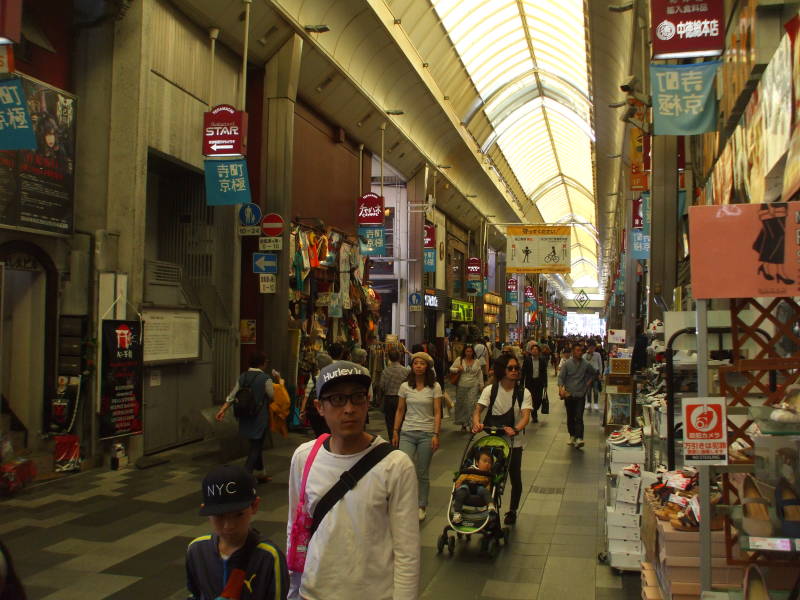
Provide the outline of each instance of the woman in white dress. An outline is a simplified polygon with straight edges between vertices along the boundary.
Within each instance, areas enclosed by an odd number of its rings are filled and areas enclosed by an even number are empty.
[[[470,344],[465,344],[460,357],[455,360],[450,368],[451,377],[458,376],[454,422],[461,427],[461,431],[468,431],[471,426],[471,419],[474,408],[484,384],[483,362],[476,358],[474,347]]]

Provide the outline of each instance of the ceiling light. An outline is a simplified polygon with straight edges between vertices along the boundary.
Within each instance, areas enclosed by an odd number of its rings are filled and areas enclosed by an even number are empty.
[[[437,168],[442,169],[450,169],[451,167],[452,166],[448,165],[437,164]]]
[[[630,1],[623,4],[613,4],[608,6],[609,11],[614,12],[625,12],[632,9],[634,5],[634,1]]]
[[[321,24],[316,25],[305,25],[304,28],[306,32],[313,33],[324,33],[330,31],[329,25]]]
[[[625,101],[619,101],[621,102],[617,102],[608,104],[609,109],[610,108],[619,108],[624,106],[628,103]]]
[[[466,194],[465,197],[468,198],[475,198],[478,196],[475,194]]]
[[[395,109],[388,109],[385,111],[387,115],[397,116],[395,115],[403,115],[404,111],[403,110]]]
[[[612,155],[607,155],[607,158],[612,159],[622,158],[621,157],[623,156],[620,154],[616,154]]]

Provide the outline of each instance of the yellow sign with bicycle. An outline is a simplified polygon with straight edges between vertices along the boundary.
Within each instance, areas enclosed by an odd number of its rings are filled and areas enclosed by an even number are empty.
[[[571,272],[571,226],[525,225],[523,226],[511,226],[507,227],[506,268],[508,273],[533,274],[565,274]]]

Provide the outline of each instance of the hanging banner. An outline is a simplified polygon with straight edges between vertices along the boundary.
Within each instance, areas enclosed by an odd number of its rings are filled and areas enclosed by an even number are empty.
[[[251,202],[251,196],[248,172],[246,160],[242,159],[226,159],[222,160],[204,160],[206,203],[210,206],[243,204]]]
[[[650,194],[646,192],[640,195],[638,202],[634,202],[633,225],[630,242],[631,256],[633,260],[647,260],[650,256]],[[636,226],[640,223],[641,227]]]
[[[424,251],[424,273],[436,273],[436,252],[435,248],[431,249],[426,248]]]
[[[684,425],[684,440],[683,444],[684,464],[692,466],[713,465],[728,465],[727,420],[726,399],[721,397],[715,398],[683,398],[682,403],[682,421]]]
[[[467,279],[469,281],[480,281],[483,279],[482,275],[482,271],[481,262],[480,258],[474,257],[470,257],[467,261],[466,267]]]
[[[703,63],[679,65],[650,65],[651,91],[653,105],[654,135],[694,135],[716,130],[716,110],[715,75],[721,61]]]
[[[769,174],[778,161],[782,158],[788,147],[791,133],[792,103],[792,52],[789,36],[785,34],[775,53],[764,71],[760,84],[761,100],[763,104],[764,164],[765,173]]]
[[[361,196],[358,201],[357,222],[360,226],[368,225],[375,226],[384,226],[384,198],[374,193],[370,192]]]
[[[557,273],[563,274],[571,272],[571,262],[570,241],[571,231],[569,226],[530,226],[509,226],[507,230],[506,249],[506,269],[508,273],[540,274]]]
[[[651,0],[652,47],[654,59],[663,59],[716,56],[721,55],[725,47],[724,0],[683,0],[679,3],[674,0]]]
[[[203,155],[208,157],[217,156],[245,156],[247,152],[247,132],[248,114],[230,105],[225,104],[216,106],[210,111],[204,113],[203,128]]]
[[[100,430],[99,435],[101,439],[125,435],[138,434],[142,433],[143,416],[142,411],[142,367],[143,353],[141,323],[137,321],[106,320],[102,321],[101,353],[101,393],[99,414]]]
[[[74,197],[75,125],[76,99],[66,92],[32,79],[14,77],[0,82],[0,147],[8,151],[0,152],[0,225],[32,229],[69,235],[73,229]]]
[[[367,227],[359,226],[358,233],[360,244],[361,254],[368,256],[385,256],[385,227]]]
[[[689,216],[692,295],[696,299],[800,296],[800,202],[766,204],[739,204],[715,206],[693,206],[689,208]]]
[[[645,191],[649,189],[649,179],[647,169],[645,153],[650,151],[646,146],[645,141],[647,137],[639,127],[629,127],[630,145],[630,169],[631,173],[630,182],[630,187],[631,191]],[[638,101],[634,101],[636,108],[636,112],[633,118],[642,123],[646,123],[646,113],[647,107],[642,103]]]

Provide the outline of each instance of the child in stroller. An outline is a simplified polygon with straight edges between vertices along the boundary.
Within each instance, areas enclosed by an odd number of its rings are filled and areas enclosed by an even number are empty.
[[[457,524],[462,522],[463,518],[461,514],[464,504],[471,496],[477,496],[481,502],[481,506],[488,506],[489,512],[496,513],[496,508],[492,498],[491,492],[494,460],[490,448],[478,448],[477,456],[471,466],[462,470],[454,485],[452,523]]]

